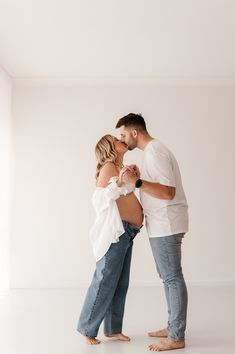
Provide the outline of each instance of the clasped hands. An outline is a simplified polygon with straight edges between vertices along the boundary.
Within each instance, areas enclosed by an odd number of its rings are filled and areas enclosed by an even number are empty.
[[[140,177],[140,173],[139,169],[137,165],[131,164],[133,165],[127,165],[123,167],[120,171],[119,176],[119,182],[121,186],[124,183],[128,183],[135,184],[135,183]]]

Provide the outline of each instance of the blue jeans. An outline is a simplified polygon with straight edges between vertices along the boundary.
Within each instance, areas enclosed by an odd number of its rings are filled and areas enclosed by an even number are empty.
[[[163,280],[168,309],[168,324],[167,326],[170,338],[177,340],[184,340],[185,336],[187,308],[187,290],[182,271],[181,262],[181,246],[184,235],[183,233],[169,236],[150,238],[150,242],[158,273],[161,279]]]
[[[77,330],[84,335],[94,337],[96,337],[101,323],[104,319],[104,333],[107,334],[122,333],[122,327],[125,303],[126,296],[129,284],[129,280],[131,260],[133,243],[133,239],[140,230],[133,225],[125,221],[123,221],[125,232],[119,237],[119,242],[111,244],[109,249],[105,255],[96,263],[96,269],[90,286],[88,290],[78,323]]]

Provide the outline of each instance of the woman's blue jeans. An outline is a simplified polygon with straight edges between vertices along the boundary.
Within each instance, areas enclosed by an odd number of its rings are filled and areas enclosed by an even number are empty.
[[[186,326],[187,304],[188,297],[187,296],[187,290],[182,271],[181,262],[181,246],[184,235],[183,233],[174,235],[162,237],[149,238],[158,273],[164,284],[165,292],[168,308],[168,330],[170,338],[177,340],[184,340]]]
[[[104,320],[104,333],[107,334],[122,333],[122,328],[124,311],[126,296],[129,284],[129,280],[131,260],[133,243],[133,239],[140,230],[133,225],[125,221],[123,221],[125,232],[119,237],[119,242],[111,244],[109,249],[105,255],[96,264],[96,269],[90,286],[88,289],[84,304],[80,316],[77,328],[78,331],[84,335],[93,337],[97,336],[101,322]]]

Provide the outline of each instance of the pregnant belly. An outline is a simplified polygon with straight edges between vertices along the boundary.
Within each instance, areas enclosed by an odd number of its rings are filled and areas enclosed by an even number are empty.
[[[125,196],[123,196],[119,198],[116,202],[118,207],[121,218],[123,220],[127,221],[132,224],[139,228],[142,225],[143,221],[143,213],[141,205],[134,193],[132,193]]]

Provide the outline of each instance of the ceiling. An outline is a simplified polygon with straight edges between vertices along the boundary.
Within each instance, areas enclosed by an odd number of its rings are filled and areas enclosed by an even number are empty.
[[[215,78],[235,78],[235,0],[82,0],[0,0],[0,64],[12,78],[139,78]]]

